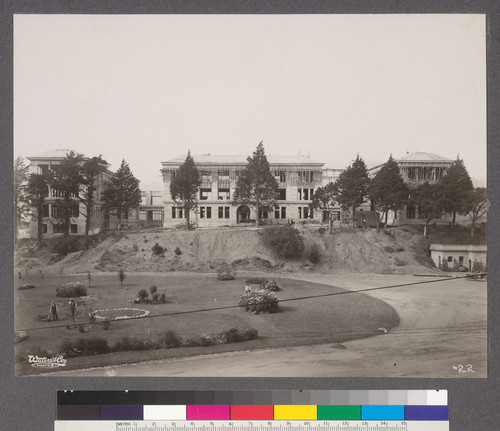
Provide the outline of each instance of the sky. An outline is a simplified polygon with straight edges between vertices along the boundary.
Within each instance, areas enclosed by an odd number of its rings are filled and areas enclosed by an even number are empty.
[[[453,159],[460,156],[477,186],[486,184],[486,73],[485,16],[464,15],[15,15],[14,20],[14,155],[28,156],[59,148],[69,148],[91,157],[100,153],[114,171],[125,158],[144,190],[162,190],[161,162],[184,154],[250,154],[261,140],[268,155],[307,155],[331,168],[346,168],[359,154],[369,167],[385,162],[391,154],[396,159],[415,151],[429,152]]]

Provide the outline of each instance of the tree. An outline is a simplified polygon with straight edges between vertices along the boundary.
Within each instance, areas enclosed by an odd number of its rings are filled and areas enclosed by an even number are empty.
[[[452,224],[455,225],[456,215],[457,213],[465,215],[469,212],[468,207],[468,197],[470,192],[474,190],[471,179],[463,162],[461,159],[457,158],[450,166],[445,174],[442,178],[439,183],[441,189],[442,199],[442,206],[445,211],[453,214]]]
[[[81,188],[79,197],[85,209],[84,218],[85,216],[85,242],[87,248],[89,244],[89,238],[90,222],[93,215],[93,210],[96,198],[95,193],[99,176],[107,169],[108,164],[100,155],[84,161],[81,167]]]
[[[471,237],[475,236],[474,235],[476,222],[486,213],[488,207],[487,202],[487,195],[486,188],[476,188],[468,194],[469,210],[469,216],[471,220]]]
[[[123,159],[121,165],[121,166],[108,182],[103,194],[103,199],[107,211],[115,210],[117,215],[119,224],[118,225],[120,230],[121,227],[123,214],[125,218],[128,222],[128,217],[129,211],[138,207],[141,200],[141,196],[139,186],[139,180],[134,177],[127,163]]]
[[[370,184],[369,193],[372,203],[378,211],[381,211],[384,216],[385,222],[383,222],[387,228],[387,217],[390,210],[395,211],[399,210],[408,197],[409,190],[400,174],[399,168],[397,162],[390,156],[388,160],[376,174]],[[377,216],[377,225],[379,220]]]
[[[48,182],[46,176],[39,174],[31,174],[28,181],[27,190],[27,197],[31,207],[35,209],[36,215],[34,215],[37,221],[37,237],[38,247],[41,248],[42,244],[42,228],[43,208],[45,201],[48,196]]]
[[[14,209],[15,213],[14,222],[14,241],[17,241],[19,230],[30,210],[30,205],[28,193],[28,188],[29,174],[28,176],[29,166],[24,164],[24,159],[19,155],[14,162],[14,170],[13,174],[14,184]]]
[[[177,172],[170,185],[170,193],[175,203],[183,207],[186,219],[187,229],[190,230],[190,212],[197,207],[197,200],[198,192],[201,182],[201,178],[199,172],[189,151],[188,152],[186,159]]]
[[[426,233],[427,231],[427,227],[431,220],[437,218],[441,217],[443,212],[441,188],[439,184],[431,184],[427,181],[418,187],[413,194],[414,200],[418,206],[419,216],[423,216],[426,220]]]
[[[64,236],[68,236],[70,231],[71,217],[79,217],[79,206],[78,201],[79,197],[80,185],[82,184],[81,167],[84,159],[82,154],[77,153],[70,151],[59,165],[53,165],[50,174],[50,182],[54,195],[58,197],[56,201],[58,208],[58,217],[62,220]]]
[[[314,209],[328,212],[329,218],[330,234],[332,231],[333,225],[333,221],[331,218],[331,213],[332,209],[336,206],[337,194],[337,189],[335,186],[335,184],[330,182],[326,185],[322,187],[318,187],[311,198],[312,200],[310,207]]]
[[[233,198],[234,204],[244,204],[254,206],[256,213],[256,226],[259,226],[259,213],[261,209],[266,210],[269,208],[277,206],[278,190],[278,184],[275,178],[270,171],[269,164],[264,149],[262,140],[256,148],[252,156],[247,158],[247,165],[238,178]]]
[[[353,227],[355,222],[355,209],[364,202],[368,195],[369,179],[366,166],[363,160],[358,154],[353,164],[340,174],[339,178],[334,182],[335,192],[339,203],[342,209],[345,210],[352,208],[352,213]]]

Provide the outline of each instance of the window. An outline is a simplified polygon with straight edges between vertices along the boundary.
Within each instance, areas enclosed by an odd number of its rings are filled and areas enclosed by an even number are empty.
[[[42,233],[47,233],[47,224],[42,224]]]
[[[42,208],[41,216],[44,217],[49,217],[49,206],[47,205],[43,205]]]
[[[228,219],[230,215],[230,207],[226,206],[227,207],[219,206],[218,209],[218,218],[220,219],[224,218]]]
[[[278,171],[274,171],[274,175],[277,182],[286,182],[286,171],[282,170],[276,170]]]
[[[176,208],[174,207],[172,207],[172,218],[176,218]]]
[[[275,208],[274,217],[275,219],[279,219],[280,215],[279,208]]]
[[[163,220],[163,211],[159,210],[156,210],[152,211],[152,219],[156,221],[160,221]]]
[[[282,219],[286,219],[286,207],[281,207],[281,217]]]
[[[459,266],[463,266],[464,264],[464,256],[459,256]]]
[[[304,219],[313,217],[312,216],[312,210],[308,207],[299,207],[299,219]]]
[[[76,234],[78,233],[78,225],[76,224],[71,224],[71,233]]]
[[[229,219],[230,217],[230,207],[226,206],[225,209],[225,218]]]
[[[415,219],[416,213],[416,211],[415,206],[407,206],[406,211],[406,218],[409,219]]]
[[[307,188],[301,189],[299,187],[298,192],[299,200],[311,200],[314,193],[314,189],[310,188],[311,189]]]
[[[230,189],[228,188],[219,188],[218,191],[218,200],[229,200],[230,198]]]
[[[184,218],[184,214],[182,213],[184,213],[183,208],[178,208],[177,210],[177,214],[178,218]]]
[[[284,188],[280,189],[278,189],[279,197],[278,195],[278,200],[286,200],[286,189]]]
[[[218,218],[220,219],[224,217],[224,207],[219,206],[218,209]]]
[[[259,209],[259,218],[262,219],[267,219],[268,217],[268,213],[267,209]]]
[[[211,217],[211,207],[209,206],[207,207],[200,207],[200,218],[205,218],[210,219]]]
[[[51,205],[51,217],[57,218],[61,216],[61,214],[60,207],[57,205]]]
[[[299,180],[300,182],[307,183],[313,182],[313,177],[314,179],[313,172],[314,171],[306,170],[299,170],[298,172]]]
[[[309,189],[303,189],[303,200],[309,200]]]
[[[77,205],[75,205],[70,208],[70,217],[79,217],[79,206]]]
[[[147,218],[146,211],[142,210],[140,210],[139,213],[139,220],[146,220]]]
[[[172,207],[172,218],[183,218],[183,210],[182,208]]]
[[[207,200],[210,192],[211,192],[211,189],[209,188],[200,188],[200,200]]]
[[[62,224],[54,224],[53,227],[53,233],[57,234],[60,233],[64,233],[64,229]]]
[[[227,177],[228,180],[229,178],[229,169],[219,169],[218,172],[218,176],[219,178],[223,177]],[[227,178],[222,178],[225,179]]]
[[[340,211],[333,211],[332,214],[332,220],[335,221],[340,221]]]

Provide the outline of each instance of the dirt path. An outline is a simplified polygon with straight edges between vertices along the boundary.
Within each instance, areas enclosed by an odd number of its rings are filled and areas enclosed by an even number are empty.
[[[332,344],[207,355],[188,358],[164,360],[118,366],[57,373],[57,375],[84,376],[193,376],[215,377],[230,376],[273,377],[365,377],[486,377],[487,370],[486,305],[486,284],[458,279],[448,279],[438,282],[372,291],[368,294],[385,301],[395,308],[401,319],[400,326],[390,333],[337,345]],[[294,274],[289,277],[330,284],[354,291],[375,287],[436,280],[425,277],[379,275],[301,275]],[[468,364],[473,372],[463,373],[453,367],[461,365],[465,371]]]

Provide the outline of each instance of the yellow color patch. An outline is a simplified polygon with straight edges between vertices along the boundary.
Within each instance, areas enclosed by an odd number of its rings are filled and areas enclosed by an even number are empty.
[[[317,420],[317,405],[274,405],[274,420]]]

